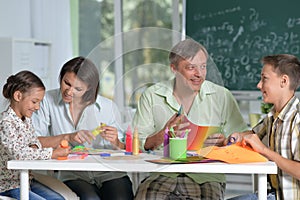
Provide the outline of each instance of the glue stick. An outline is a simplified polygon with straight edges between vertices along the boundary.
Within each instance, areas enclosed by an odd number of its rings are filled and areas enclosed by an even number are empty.
[[[106,124],[105,123],[101,123],[101,125],[97,127],[93,130],[92,129],[92,133],[95,137],[96,136],[102,132],[104,131],[100,129],[104,126],[106,126]]]
[[[61,147],[64,148],[68,148],[69,146],[68,141],[66,140],[62,140],[60,144]],[[69,157],[65,156],[60,156],[56,158],[59,160],[65,160]]]
[[[132,149],[133,155],[138,155],[139,153],[139,137],[137,128],[134,129],[133,140],[133,145]]]
[[[131,130],[130,125],[129,125],[126,132],[126,152],[131,152],[132,154],[132,134]]]

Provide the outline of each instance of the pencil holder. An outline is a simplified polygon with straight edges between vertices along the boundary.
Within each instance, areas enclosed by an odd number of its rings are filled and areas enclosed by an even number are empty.
[[[185,159],[186,158],[187,148],[187,138],[169,138],[169,151],[170,159],[175,160],[181,159]]]

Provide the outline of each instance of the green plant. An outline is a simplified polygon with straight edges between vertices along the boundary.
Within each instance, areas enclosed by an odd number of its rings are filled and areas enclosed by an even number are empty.
[[[274,105],[270,103],[266,103],[262,102],[261,105],[261,111],[263,114],[267,114],[269,111],[270,113],[270,111],[273,106]]]

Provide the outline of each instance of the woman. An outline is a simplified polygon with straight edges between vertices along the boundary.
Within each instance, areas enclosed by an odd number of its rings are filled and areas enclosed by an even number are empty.
[[[98,95],[99,81],[99,74],[95,65],[88,59],[81,57],[76,57],[64,64],[60,72],[59,80],[60,82],[60,89],[51,90],[47,92],[44,99],[41,104],[41,109],[33,115],[33,120],[37,134],[42,136],[51,135],[76,135],[76,142],[83,143],[86,147],[116,149],[124,149],[125,145],[120,140],[123,136],[120,131],[119,125],[121,120],[120,114],[115,104],[110,100]],[[82,199],[133,199],[132,184],[126,173],[98,172],[68,171],[61,171],[58,176],[67,185]],[[101,127],[102,131],[99,135],[95,136],[90,132],[101,124],[107,124]],[[78,144],[70,141],[74,145]]]

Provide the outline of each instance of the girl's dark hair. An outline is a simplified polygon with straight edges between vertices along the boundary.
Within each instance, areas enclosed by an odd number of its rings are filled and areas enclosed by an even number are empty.
[[[300,62],[298,58],[296,56],[288,54],[278,54],[276,55],[271,55],[263,57],[261,61],[263,65],[268,64],[272,66],[277,74],[282,75],[282,74],[286,74],[290,79],[290,89],[296,91],[300,84]]]
[[[87,102],[91,104],[95,102],[97,97],[99,86],[99,73],[96,66],[95,65],[92,61],[86,58],[80,56],[72,59],[65,63],[62,68],[60,72],[59,79],[61,85],[62,80],[64,76],[67,72],[72,72],[76,74],[77,78],[78,78],[83,82],[87,84],[88,88],[84,95],[83,94],[82,100],[83,102]]]
[[[4,86],[3,85],[3,90],[2,92],[4,97],[12,101],[15,90],[16,91],[20,91],[21,93],[25,93],[29,92],[32,88],[41,88],[45,91],[45,87],[43,83],[39,77],[33,73],[29,71],[23,70],[25,71],[21,71],[14,75],[11,75],[7,80]]]

